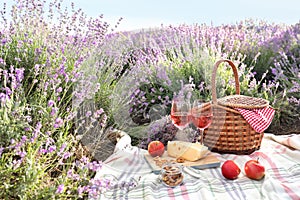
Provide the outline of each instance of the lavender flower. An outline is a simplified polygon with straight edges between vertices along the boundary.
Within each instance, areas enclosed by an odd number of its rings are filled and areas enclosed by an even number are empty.
[[[55,103],[53,100],[49,100],[47,105],[49,106],[47,107],[52,107]]]
[[[72,154],[69,152],[64,152],[63,157],[62,155],[63,159],[65,159],[69,158]]]
[[[0,64],[4,66],[6,65],[5,60],[1,58],[0,59]]]
[[[59,153],[60,154],[62,154],[64,151],[67,145],[65,144],[67,143],[63,143],[60,148]]]
[[[63,193],[64,189],[64,184],[60,184],[57,188],[56,193],[59,194]]]
[[[103,163],[94,161],[89,163],[88,162],[87,166],[89,169],[95,172],[96,172],[101,169],[102,165],[102,164]]]
[[[56,150],[56,146],[55,145],[51,145],[48,149],[47,152],[50,153],[54,152]]]
[[[61,93],[62,91],[62,87],[60,87],[56,89],[57,94],[58,93]]]
[[[78,185],[77,193],[78,191],[78,195],[81,199],[83,196],[81,195],[85,192],[86,188],[87,187],[79,186]]]
[[[63,118],[62,120],[59,116],[58,118],[56,118],[54,126],[54,128],[58,128],[62,126],[64,123]]]
[[[0,100],[2,104],[5,104],[9,99],[10,101],[10,96],[4,93],[0,93]]]
[[[148,133],[148,136],[144,138],[142,138],[140,143],[139,146],[141,148],[146,149],[148,148],[148,144],[152,141],[157,140],[161,141],[166,146],[168,141],[172,141],[175,137],[178,130],[178,128],[173,125],[169,115],[162,118],[162,119],[152,122],[149,126],[146,132]]]
[[[51,111],[50,115],[53,116],[55,116],[56,112],[57,114],[58,108],[53,107],[51,110]]]
[[[21,143],[24,143],[28,140],[26,135],[23,135],[21,139]]]
[[[80,180],[81,178],[79,174],[75,174],[72,169],[69,169],[67,173],[67,177],[73,180]]]

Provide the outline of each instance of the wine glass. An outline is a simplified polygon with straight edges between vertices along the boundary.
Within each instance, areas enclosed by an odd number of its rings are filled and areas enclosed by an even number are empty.
[[[212,122],[213,114],[211,104],[210,102],[206,102],[203,100],[199,99],[194,101],[191,113],[191,119],[193,123],[197,128],[200,132],[200,144],[204,145],[203,144],[204,135],[203,134],[205,129],[209,127],[210,126]]]
[[[190,122],[190,105],[189,101],[188,101],[183,98],[175,98],[172,100],[171,115],[172,123],[178,128],[181,130],[182,130],[188,126]]]

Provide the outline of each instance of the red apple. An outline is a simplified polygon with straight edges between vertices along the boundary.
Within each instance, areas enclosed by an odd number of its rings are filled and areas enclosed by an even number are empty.
[[[262,179],[264,177],[265,173],[265,167],[258,162],[258,160],[250,160],[245,163],[244,170],[246,174],[247,177],[251,179],[258,180]]]
[[[232,160],[228,160],[224,162],[221,168],[222,174],[225,178],[232,180],[236,179],[240,173],[241,171],[238,165]]]
[[[165,147],[164,149],[164,144],[162,142],[158,141],[153,141],[149,143],[148,146],[148,150],[149,154],[153,157],[160,156],[162,156],[164,152]]]

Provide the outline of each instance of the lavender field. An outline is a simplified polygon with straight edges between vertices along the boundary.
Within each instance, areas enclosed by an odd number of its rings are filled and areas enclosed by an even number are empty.
[[[203,24],[195,25],[165,26],[155,29],[145,29],[133,32],[121,32],[111,31],[112,25],[107,24],[102,16],[90,18],[80,10],[75,9],[73,4],[66,10],[58,0],[48,4],[38,0],[15,0],[15,5],[11,8],[4,3],[0,10],[1,14],[0,39],[0,182],[0,199],[83,199],[109,189],[110,183],[104,180],[94,179],[95,172],[101,169],[101,160],[94,159],[93,154],[87,151],[79,139],[92,132],[100,147],[111,129],[123,130],[135,138],[134,145],[141,145],[148,137],[159,138],[164,133],[174,134],[174,127],[169,127],[169,122],[165,121],[155,128],[151,127],[138,134],[136,130],[169,114],[171,98],[176,94],[183,93],[191,99],[201,97],[211,100],[211,79],[212,67],[217,60],[224,58],[232,60],[238,67],[242,94],[267,99],[276,111],[275,118],[266,132],[277,134],[300,133],[300,22],[293,25],[273,24],[263,21],[245,20],[230,25],[212,26]],[[217,89],[219,97],[235,93],[234,79],[230,68],[224,65],[218,72]]]

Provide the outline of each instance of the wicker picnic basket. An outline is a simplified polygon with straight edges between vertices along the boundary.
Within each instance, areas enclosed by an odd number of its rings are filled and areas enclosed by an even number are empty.
[[[211,151],[221,153],[229,153],[241,155],[245,155],[250,154],[260,148],[261,142],[263,137],[263,133],[259,133],[254,130],[238,111],[234,109],[235,107],[240,108],[250,109],[255,108],[261,108],[265,107],[269,105],[268,101],[263,99],[240,95],[240,88],[238,74],[237,69],[233,62],[229,60],[220,60],[215,63],[212,75],[212,99],[213,117],[213,121],[209,128],[205,130],[204,135],[204,143]],[[216,84],[216,78],[217,70],[219,66],[222,62],[228,63],[232,68],[235,80],[235,86],[236,94],[217,99]]]

